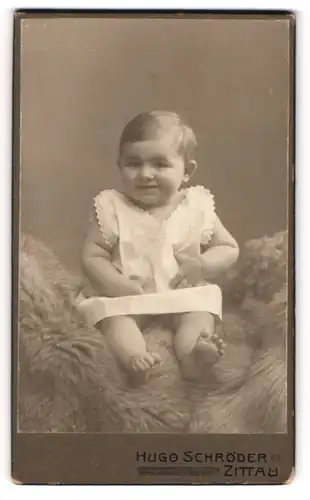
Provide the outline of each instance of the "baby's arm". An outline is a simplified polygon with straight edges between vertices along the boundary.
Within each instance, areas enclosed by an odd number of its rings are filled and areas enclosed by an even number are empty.
[[[211,241],[206,250],[202,246],[201,257],[202,271],[204,279],[212,279],[229,269],[236,261],[239,255],[239,247],[236,241],[226,228],[224,226],[218,217],[216,217],[213,236]]]
[[[99,295],[111,297],[115,297],[133,295],[137,295],[143,293],[142,287],[138,282],[131,280],[120,274],[111,261],[111,250],[109,246],[105,244],[101,234],[100,229],[96,220],[91,223],[90,230],[83,247],[82,256],[82,268],[86,276]]]

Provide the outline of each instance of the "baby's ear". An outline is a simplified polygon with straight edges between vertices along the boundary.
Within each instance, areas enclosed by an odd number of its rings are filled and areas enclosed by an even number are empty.
[[[190,179],[194,174],[197,168],[197,164],[196,161],[192,160],[186,163],[184,179],[186,182],[190,180]]]

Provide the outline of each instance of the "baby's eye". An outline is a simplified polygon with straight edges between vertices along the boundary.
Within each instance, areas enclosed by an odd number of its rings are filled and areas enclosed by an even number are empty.
[[[158,168],[168,168],[170,166],[169,162],[163,160],[159,160],[154,163],[154,165]]]
[[[125,164],[126,167],[138,167],[142,164],[137,160],[129,160],[131,161],[126,161]]]

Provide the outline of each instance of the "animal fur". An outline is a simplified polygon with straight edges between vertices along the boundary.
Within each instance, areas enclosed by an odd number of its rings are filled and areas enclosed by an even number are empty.
[[[147,386],[131,387],[105,345],[104,337],[95,329],[87,327],[73,304],[80,283],[61,264],[51,250],[30,235],[22,235],[20,245],[20,281],[19,296],[20,308],[18,342],[19,374],[18,378],[19,410],[19,429],[24,432],[140,432],[273,433],[286,431],[286,294],[285,288],[286,270],[286,234],[281,232],[273,237],[250,242],[245,248],[239,267],[228,275],[223,285],[225,309],[229,310],[224,319],[222,335],[227,343],[226,354],[199,385],[183,381],[172,349],[171,333],[159,322],[150,326],[145,336],[149,348],[161,354],[163,365],[155,369]]]

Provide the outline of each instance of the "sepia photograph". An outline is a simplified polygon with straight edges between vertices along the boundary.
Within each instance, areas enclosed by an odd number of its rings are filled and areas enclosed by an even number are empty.
[[[294,344],[293,339],[293,187],[294,75],[293,18],[289,15],[224,15],[36,13],[16,13],[14,75],[14,166],[15,307],[13,311],[14,405],[16,434],[75,434],[190,435],[206,450],[208,435],[286,435],[292,432]],[[148,453],[140,446],[135,455],[136,462],[148,462]],[[181,459],[187,464],[193,456],[190,446]],[[251,479],[271,480],[266,471]],[[164,449],[153,449],[153,463]]]

